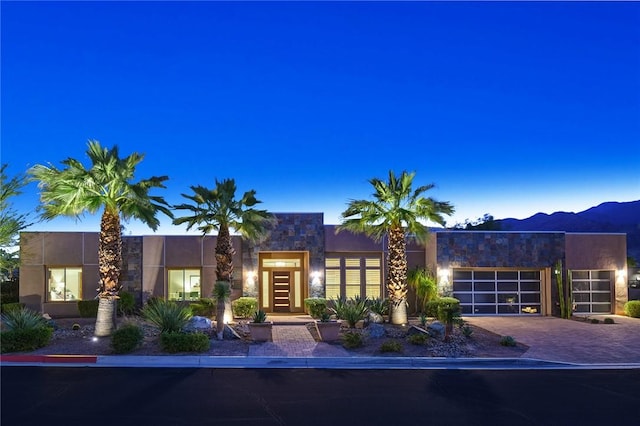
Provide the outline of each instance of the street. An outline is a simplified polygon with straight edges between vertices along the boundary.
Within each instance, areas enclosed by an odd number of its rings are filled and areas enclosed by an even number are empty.
[[[402,423],[437,425],[593,425],[637,423],[640,413],[640,370],[358,370],[128,368],[1,367],[1,422],[3,426],[52,425],[321,425],[398,425]]]

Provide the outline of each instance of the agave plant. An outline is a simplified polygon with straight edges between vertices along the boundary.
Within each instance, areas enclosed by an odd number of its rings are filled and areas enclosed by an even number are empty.
[[[11,309],[1,315],[3,327],[10,331],[30,330],[38,328],[47,327],[47,322],[41,314],[27,308],[23,308],[21,309]]]
[[[160,329],[160,333],[169,332],[180,332],[192,316],[190,308],[186,306],[179,305],[172,301],[158,300],[151,304],[147,304],[142,310],[142,316],[149,322]]]
[[[367,298],[356,297],[347,299],[343,298],[332,299],[333,305],[332,311],[335,313],[337,318],[346,321],[350,328],[355,328],[358,321],[363,320],[368,314]]]

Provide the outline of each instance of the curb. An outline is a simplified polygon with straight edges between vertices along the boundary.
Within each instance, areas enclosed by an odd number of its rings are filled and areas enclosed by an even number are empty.
[[[0,366],[41,366],[84,367],[149,368],[209,368],[232,369],[401,369],[423,370],[428,369],[477,369],[488,370],[573,369],[640,369],[640,363],[596,364],[577,364],[526,358],[434,358],[412,357],[257,357],[235,356],[142,356],[128,355],[108,356],[64,355],[0,355]]]

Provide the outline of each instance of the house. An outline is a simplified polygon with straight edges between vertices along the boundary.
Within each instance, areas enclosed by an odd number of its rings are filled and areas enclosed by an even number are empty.
[[[557,315],[559,311],[555,264],[562,260],[564,278],[571,271],[574,308],[577,313],[622,313],[627,298],[626,267],[626,234],[436,230],[423,247],[411,241],[407,246],[408,267],[426,266],[436,273],[440,291],[460,299],[464,315]],[[365,236],[347,232],[335,233],[336,226],[323,224],[323,213],[277,213],[278,222],[267,240],[258,244],[247,243],[238,236],[232,237],[235,250],[232,299],[242,296],[256,297],[261,308],[270,313],[304,313],[304,299],[310,297],[384,296],[386,241],[376,242]],[[96,298],[98,284],[98,232],[22,232],[21,238],[20,300],[30,308],[46,312],[53,316],[72,316],[78,314],[77,301]],[[144,301],[153,296],[179,301],[191,301],[210,296],[215,280],[215,236],[148,236],[123,236],[123,264],[121,282],[124,290],[131,292]],[[410,310],[415,299],[410,293]]]

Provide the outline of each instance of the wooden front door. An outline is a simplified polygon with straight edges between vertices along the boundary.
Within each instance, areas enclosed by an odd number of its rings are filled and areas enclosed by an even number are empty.
[[[272,300],[273,312],[290,312],[291,271],[272,271]]]

